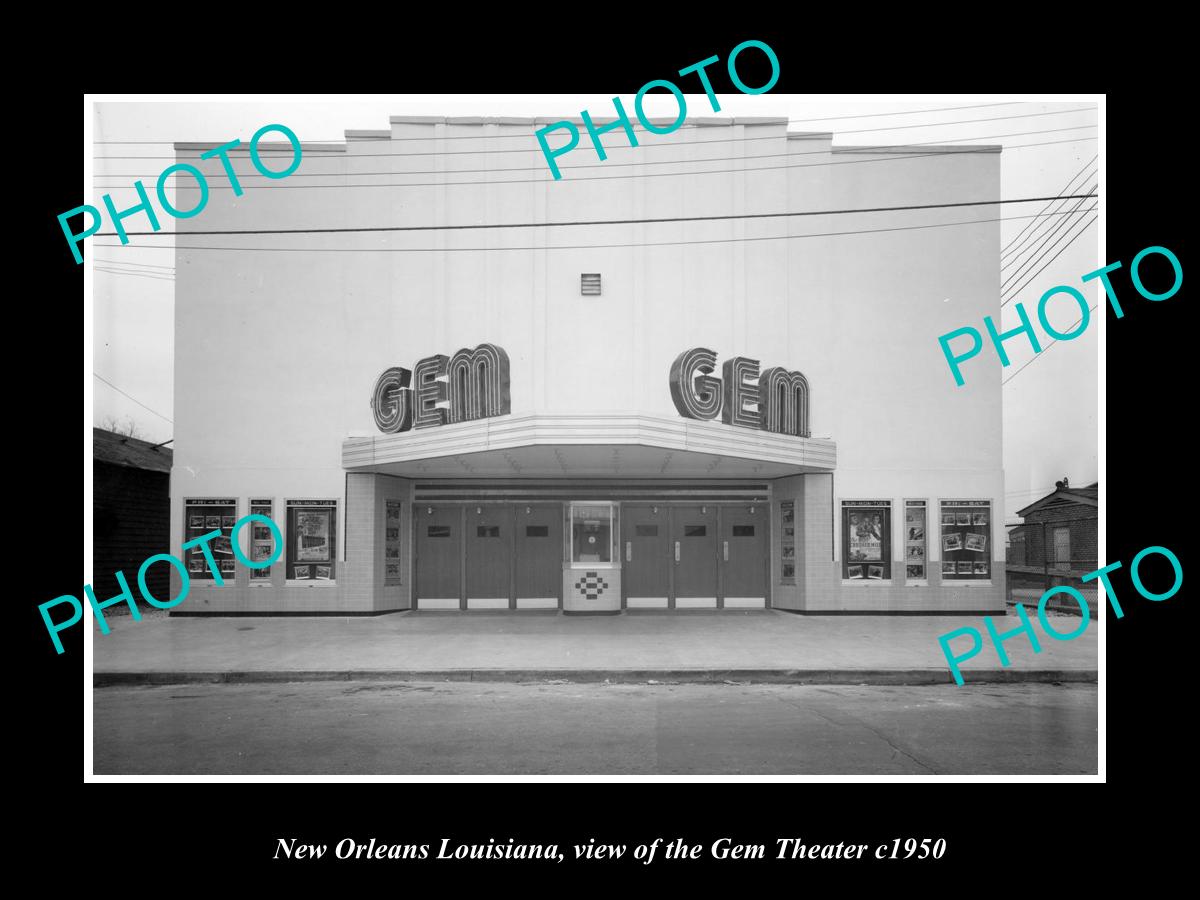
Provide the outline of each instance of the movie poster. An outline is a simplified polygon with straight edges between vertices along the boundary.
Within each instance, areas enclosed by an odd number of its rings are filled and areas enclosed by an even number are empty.
[[[781,534],[780,543],[781,565],[781,576],[784,581],[794,583],[795,577],[795,536],[794,513],[794,501],[781,501],[780,505],[781,515]]]
[[[331,549],[330,529],[331,521],[331,509],[317,509],[315,510],[296,510],[295,517],[297,539],[295,559],[302,562],[329,562]]]
[[[853,561],[882,561],[883,533],[883,516],[881,512],[861,511],[850,511],[849,516],[849,559]]]

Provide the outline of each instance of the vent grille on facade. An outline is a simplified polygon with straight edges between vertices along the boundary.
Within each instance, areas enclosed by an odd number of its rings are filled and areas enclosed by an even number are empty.
[[[601,274],[581,274],[581,296],[597,296],[601,294]]]

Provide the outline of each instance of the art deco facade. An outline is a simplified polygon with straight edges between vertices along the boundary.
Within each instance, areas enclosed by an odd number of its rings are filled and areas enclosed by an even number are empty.
[[[999,148],[832,148],[833,134],[790,133],[785,119],[694,119],[670,136],[643,135],[632,149],[618,130],[605,134],[606,162],[581,148],[559,159],[563,180],[551,179],[532,132],[555,119],[397,118],[379,132],[347,132],[345,144],[304,146],[301,168],[278,182],[256,176],[245,155],[230,154],[247,191],[214,190],[203,217],[180,221],[176,267],[176,447],[172,477],[172,546],[256,511],[279,523],[287,547],[270,569],[252,572],[220,547],[227,583],[217,587],[198,552],[187,551],[194,582],[180,612],[374,613],[411,608],[593,611],[776,608],[807,612],[1000,611],[1004,609],[1000,367],[983,359],[964,388],[950,379],[936,336],[999,311],[999,206],[941,206],[999,199]],[[266,529],[237,536],[250,556],[271,551]],[[176,146],[178,160],[220,172],[191,144]]]

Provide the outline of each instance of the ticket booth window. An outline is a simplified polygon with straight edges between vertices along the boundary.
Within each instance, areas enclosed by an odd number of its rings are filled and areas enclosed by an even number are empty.
[[[578,503],[571,505],[570,516],[571,520],[570,537],[571,543],[570,558],[572,565],[612,565],[615,558],[615,531],[614,527],[615,511],[612,503]]]

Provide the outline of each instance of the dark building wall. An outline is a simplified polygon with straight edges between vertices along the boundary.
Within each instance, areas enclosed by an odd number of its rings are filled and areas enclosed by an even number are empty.
[[[1008,536],[1008,545],[1006,549],[1006,560],[1008,564],[1025,565],[1026,561],[1026,545],[1025,536],[1021,528],[1011,530]]]
[[[93,467],[93,588],[97,601],[103,601],[118,594],[121,590],[114,573],[122,570],[135,598],[143,606],[137,586],[137,571],[146,558],[157,553],[169,553],[169,474],[94,462]],[[147,586],[154,597],[161,600],[169,599],[169,573],[172,567],[167,562],[159,562],[147,571]],[[106,609],[105,613],[120,613],[128,609],[124,603]]]
[[[1024,537],[1024,557],[1020,564],[1013,558],[1013,563],[1039,567],[1047,563],[1050,568],[1066,568],[1075,570],[1094,571],[1098,564],[1098,521],[1096,508],[1083,505],[1072,505],[1036,511],[1025,517],[1025,525],[1014,534],[1013,547],[1017,545],[1016,534],[1021,533]],[[1060,527],[1067,527],[1070,531],[1070,559],[1066,561],[1057,560],[1054,551],[1054,530]]]
[[[1034,589],[1041,591],[1060,585],[1089,589],[1095,585],[1081,585],[1080,576],[1098,569],[1098,520],[1096,507],[1084,504],[1064,504],[1034,511],[1025,516],[1025,524],[1011,532],[1007,570],[1009,590]],[[1056,559],[1054,531],[1061,527],[1068,527],[1070,536],[1069,560]]]

